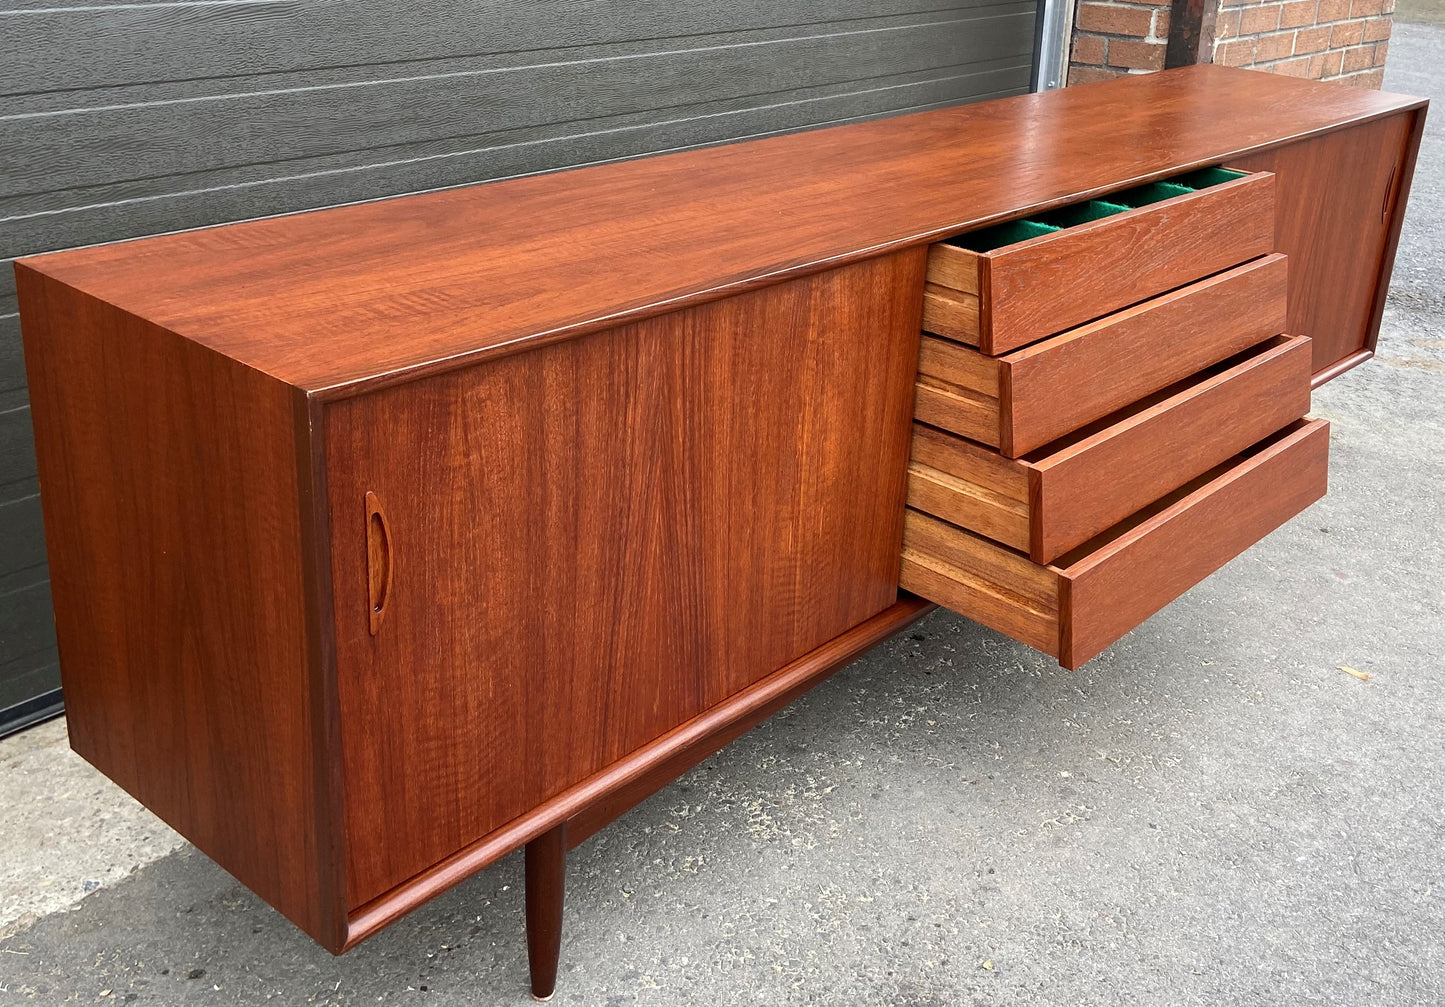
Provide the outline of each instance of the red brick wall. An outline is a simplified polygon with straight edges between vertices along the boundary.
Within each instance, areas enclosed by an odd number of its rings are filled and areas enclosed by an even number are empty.
[[[1265,69],[1272,72],[1319,79],[1335,79],[1362,87],[1381,88],[1395,0],[1270,0],[1264,3],[1224,0],[1216,24],[1214,61],[1226,65]]]
[[[1123,74],[1163,69],[1170,16],[1170,2],[1117,2],[1113,0],[1078,0],[1075,11],[1075,28],[1068,79],[1069,84],[1085,83]]]
[[[1382,82],[1395,0],[1219,0],[1212,45],[1206,44],[1214,62],[1312,78],[1327,79],[1378,89]],[[1144,72],[1163,68],[1170,19],[1170,4],[1127,0],[1078,0],[1068,83],[1085,83],[1130,72]]]

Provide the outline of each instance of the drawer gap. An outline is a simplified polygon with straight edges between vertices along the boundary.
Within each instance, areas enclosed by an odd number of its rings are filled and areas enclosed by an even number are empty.
[[[1176,382],[1118,410],[1068,433],[1022,456],[1021,461],[1036,464],[1089,438],[1188,389],[1241,364],[1289,343],[1292,337],[1284,335],[1276,335]]]
[[[1267,259],[1284,258],[1276,252],[1255,257],[1240,263],[1224,267],[1166,288],[1156,293],[1084,320],[1066,330],[1045,335],[1011,348],[1006,353],[994,355],[994,359],[1002,359],[1027,350],[1034,349],[1071,331],[1101,324],[1121,314],[1204,284],[1245,268],[1261,264]],[[977,345],[949,335],[929,332],[935,338],[949,340],[980,352]]]
[[[1313,421],[1302,417],[1292,423],[1135,513],[1104,532],[1053,561],[1050,566],[1065,572],[1070,568],[1191,494],[1247,460],[1297,432]]]

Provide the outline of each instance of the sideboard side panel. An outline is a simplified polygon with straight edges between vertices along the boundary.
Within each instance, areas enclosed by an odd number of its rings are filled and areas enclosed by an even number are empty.
[[[338,946],[338,906],[322,894],[315,796],[295,399],[292,388],[21,265],[17,271],[60,660],[71,747],[323,945]]]
[[[915,249],[329,405],[326,424],[350,906],[373,899],[894,603],[925,252]],[[387,516],[392,580],[373,636],[368,603],[367,492]]]
[[[1380,310],[1389,285],[1395,242],[1403,215],[1424,109],[1417,109],[1228,161],[1231,167],[1276,174],[1276,250],[1287,254],[1289,263],[1289,315],[1287,333],[1311,336],[1317,381],[1367,357],[1374,347],[1380,322]]]

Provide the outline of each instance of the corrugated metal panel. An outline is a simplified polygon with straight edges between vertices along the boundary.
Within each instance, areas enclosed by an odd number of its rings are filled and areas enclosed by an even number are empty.
[[[992,3],[975,0],[737,0],[690,5],[660,0],[483,0],[221,0],[150,2],[12,0],[0,15],[0,286],[0,505],[18,531],[0,540],[0,677],[35,691],[53,676],[53,638],[37,541],[40,526],[10,258],[26,254],[455,185],[1027,91],[1036,20],[1034,2]],[[15,700],[0,680],[0,710]]]

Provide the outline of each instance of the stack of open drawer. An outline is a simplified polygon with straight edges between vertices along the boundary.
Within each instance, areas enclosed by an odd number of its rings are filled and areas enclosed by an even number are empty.
[[[1285,336],[1287,261],[1273,252],[1273,175],[1210,168],[952,238],[930,249],[900,586],[1003,632],[1076,667],[1325,493],[1329,425],[1308,419],[1312,357],[1308,338]]]

